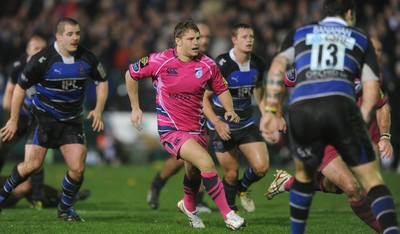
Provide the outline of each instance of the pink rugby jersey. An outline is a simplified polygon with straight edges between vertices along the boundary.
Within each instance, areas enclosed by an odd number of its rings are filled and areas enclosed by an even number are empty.
[[[156,97],[158,124],[158,130],[160,135],[167,132],[175,130],[193,132],[204,132],[205,118],[202,111],[202,101],[206,86],[207,85],[218,95],[227,90],[228,87],[214,61],[210,58],[200,53],[196,58],[189,62],[184,62],[180,61],[176,54],[176,50],[172,48],[159,53],[153,53],[145,57],[134,63],[129,65],[129,71],[132,78],[136,80],[152,77],[156,93]]]

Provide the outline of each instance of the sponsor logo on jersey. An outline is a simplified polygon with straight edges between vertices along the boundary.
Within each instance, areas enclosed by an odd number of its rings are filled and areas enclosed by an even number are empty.
[[[140,62],[141,68],[142,68],[148,65],[149,61],[148,56],[145,57],[144,56],[141,60],[140,58]]]
[[[104,68],[100,62],[97,67],[97,69],[99,73],[102,78],[105,78],[106,74],[105,70],[104,69]]]
[[[219,62],[219,65],[222,66],[226,61],[226,60],[222,58]]]
[[[236,83],[240,82],[238,81],[238,77],[233,76],[232,78],[231,76],[231,80],[236,81]]]
[[[167,75],[174,75],[172,76],[178,75],[177,69],[178,70],[177,68],[167,68]]]
[[[147,55],[146,57],[144,57],[132,64],[132,68],[135,73],[137,73],[141,70],[140,69],[148,65],[149,64],[149,60]]]
[[[38,63],[43,63],[47,58],[43,56],[41,58],[40,57],[38,61],[40,62]]]
[[[191,98],[189,94],[187,93],[170,93],[169,96],[169,98],[174,99],[186,100],[190,100]]]
[[[223,84],[226,86],[228,85],[228,83],[224,77],[222,77]]]
[[[195,68],[195,74],[196,78],[201,78],[202,74],[202,68]]]
[[[176,138],[173,143],[174,145],[178,145],[180,143],[181,139],[180,138]]]
[[[60,69],[56,69],[56,67],[53,71],[56,73],[59,73],[57,74],[62,75],[61,71],[61,67]]]

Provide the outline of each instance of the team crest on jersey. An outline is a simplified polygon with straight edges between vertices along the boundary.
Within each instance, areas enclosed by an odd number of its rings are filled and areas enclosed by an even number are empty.
[[[83,65],[81,63],[78,69],[78,74],[83,77],[84,75],[85,77],[85,69]]]
[[[196,78],[200,78],[202,75],[202,68],[195,68],[195,74]]]

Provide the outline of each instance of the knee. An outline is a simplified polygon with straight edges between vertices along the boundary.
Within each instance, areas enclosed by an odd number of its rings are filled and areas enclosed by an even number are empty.
[[[69,174],[71,178],[77,181],[79,181],[83,178],[85,170],[85,167],[83,166],[75,168],[71,169],[70,167],[69,172]]]
[[[41,168],[41,164],[35,161],[33,162],[26,163],[24,162],[19,164],[18,166],[18,170],[21,176],[28,176],[35,173],[36,172]]]
[[[224,173],[224,177],[227,182],[229,182],[236,181],[238,177],[238,171],[235,169],[229,169],[231,170],[226,170]]]
[[[253,167],[252,166],[252,170],[255,175],[261,178],[265,176],[265,175],[268,171],[269,168],[268,165],[257,165]]]
[[[343,191],[350,199],[353,198],[357,199],[361,198],[361,192],[360,188],[355,180],[352,180],[348,182],[343,186]]]

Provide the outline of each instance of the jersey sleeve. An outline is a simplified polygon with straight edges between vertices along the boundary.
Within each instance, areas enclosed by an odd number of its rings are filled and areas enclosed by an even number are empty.
[[[18,79],[18,84],[25,90],[36,84],[40,82],[43,76],[46,63],[42,60],[43,58],[41,51],[31,58],[23,70],[22,74],[21,75]]]
[[[155,75],[155,69],[152,68],[156,67],[157,63],[155,59],[155,54],[151,54],[148,56],[144,57],[137,61],[129,65],[129,72],[131,76],[134,80],[137,80],[150,77],[154,77]]]
[[[228,84],[224,77],[222,75],[219,69],[215,63],[210,67],[211,71],[211,78],[208,83],[208,85],[215,94],[218,95],[225,91],[229,89]]]
[[[366,52],[364,56],[364,63],[362,69],[361,77],[362,81],[374,80],[378,80],[379,82],[379,76],[380,72],[379,69],[379,65],[376,57],[375,50],[370,39],[368,39],[368,46]]]
[[[24,66],[21,58],[13,63],[12,69],[10,73],[10,82],[13,84],[17,84],[19,78],[22,72]]]
[[[292,30],[286,35],[284,40],[280,48],[277,53],[278,55],[283,56],[288,59],[290,65],[294,63],[295,57],[295,52],[293,44],[294,42],[294,38],[295,30]]]
[[[264,78],[267,71],[266,70],[266,66],[264,60],[260,57],[254,55],[255,57],[255,61],[256,67],[259,72],[259,76],[257,77],[256,86],[264,85],[263,84]]]
[[[91,72],[91,79],[95,80],[96,81],[103,82],[107,81],[105,69],[104,68],[99,60],[96,55],[92,54],[91,56],[92,64],[93,68]]]

